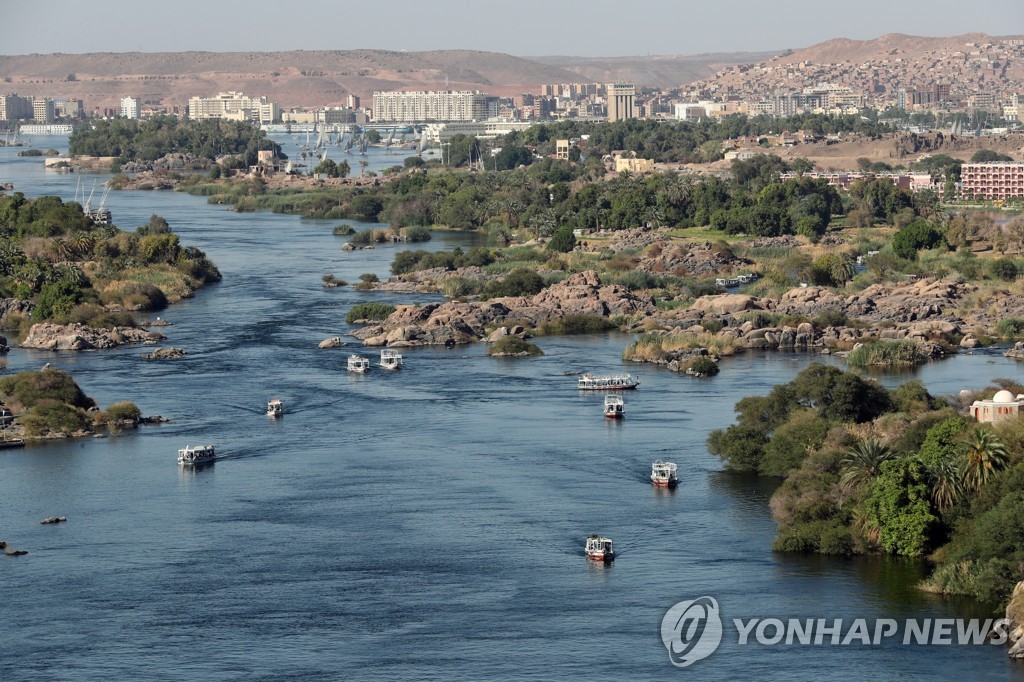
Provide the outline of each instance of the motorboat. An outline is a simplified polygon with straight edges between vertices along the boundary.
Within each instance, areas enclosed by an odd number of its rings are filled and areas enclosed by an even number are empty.
[[[348,359],[347,364],[347,369],[349,372],[360,373],[366,373],[370,367],[370,362],[368,358],[355,354],[351,354]]]
[[[620,390],[635,389],[640,383],[638,379],[629,374],[619,375],[606,375],[600,376],[592,374],[584,374],[578,378],[578,390]]]
[[[271,399],[267,405],[266,416],[275,418],[283,416],[283,403],[277,399]]]
[[[613,560],[615,556],[611,539],[594,534],[587,538],[585,546],[585,551],[588,559],[599,561],[608,562]]]
[[[396,370],[402,367],[403,363],[403,358],[397,351],[390,349],[381,349],[379,366],[383,369]]]
[[[677,463],[665,462],[661,460],[656,460],[652,465],[650,477],[653,484],[660,487],[675,487],[678,483]]]
[[[607,395],[604,399],[604,417],[611,419],[620,419],[624,417],[624,399],[618,395]]]
[[[178,451],[178,463],[187,465],[194,464],[199,464],[214,461],[216,458],[214,445],[200,445],[198,446],[187,446]]]

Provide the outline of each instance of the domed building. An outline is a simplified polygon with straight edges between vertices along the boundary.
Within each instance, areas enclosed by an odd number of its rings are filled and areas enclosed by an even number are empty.
[[[1015,396],[1009,390],[1000,390],[989,400],[976,400],[971,406],[971,415],[977,422],[994,422],[1017,417],[1021,414],[1021,407],[1024,402],[1024,395]]]

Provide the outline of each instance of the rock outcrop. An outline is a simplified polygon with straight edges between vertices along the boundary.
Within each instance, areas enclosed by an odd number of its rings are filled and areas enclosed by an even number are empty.
[[[512,297],[470,302],[451,301],[420,306],[401,306],[381,323],[361,329],[352,334],[366,345],[396,347],[422,345],[447,345],[468,343],[487,339],[487,329],[499,326],[535,326],[571,315],[615,316],[652,315],[656,309],[652,297],[636,295],[626,288],[618,285],[603,285],[596,272],[586,271],[572,276],[530,297]]]
[[[336,348],[341,347],[342,343],[340,337],[332,337],[322,341],[318,344],[318,348],[323,349],[332,348]]]
[[[143,354],[142,357],[147,360],[156,360],[175,359],[183,357],[187,354],[182,348],[170,347],[165,348],[161,347],[155,349],[150,353]]]
[[[78,323],[63,325],[48,323],[40,323],[32,326],[26,338],[20,345],[21,347],[48,350],[87,350],[111,348],[126,344],[141,343],[151,344],[166,338],[163,334],[138,328],[124,327],[115,327],[111,329],[97,329]]]
[[[41,524],[45,525],[63,523],[67,521],[66,517],[60,516],[62,517],[49,517],[41,521]]]

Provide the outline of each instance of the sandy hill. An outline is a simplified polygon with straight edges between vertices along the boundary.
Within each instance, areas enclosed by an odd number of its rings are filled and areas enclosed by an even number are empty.
[[[588,58],[565,56],[532,57],[533,60],[578,74],[577,80],[603,83],[619,81],[633,82],[640,86],[650,86],[669,89],[712,76],[725,65],[753,63],[766,60],[774,56],[775,52],[756,53],[742,52],[738,53],[719,53],[677,56],[672,55],[601,58]]]
[[[130,95],[167,105],[184,105],[191,96],[210,96],[225,90],[241,90],[251,95],[265,95],[285,106],[342,104],[350,93],[368,100],[376,89],[475,89],[501,95],[533,90],[541,83],[572,82],[579,75],[547,64],[498,53],[463,50],[420,52],[396,52],[376,50],[232,53],[193,52],[171,53],[109,53],[0,56],[0,77],[4,79],[3,89],[25,95],[83,98],[90,107],[114,107],[122,96]]]
[[[286,107],[343,104],[349,94],[359,95],[368,104],[373,90],[414,89],[472,89],[505,96],[537,91],[543,83],[634,81],[641,86],[674,87],[714,73],[722,65],[748,62],[771,56],[751,53],[590,59],[570,57],[522,58],[499,53],[465,50],[398,52],[379,50],[353,50],[345,51],[228,52],[40,54],[0,57],[0,75],[3,91],[29,95],[82,98],[89,108],[118,106],[121,96],[137,96],[150,103],[183,106],[191,96],[212,96],[221,91],[238,90],[254,96],[264,95]]]
[[[898,56],[907,57],[916,57],[938,50],[963,50],[967,44],[985,45],[992,42],[994,38],[983,33],[972,33],[947,37],[928,37],[891,33],[871,40],[855,40],[840,38],[827,41],[795,51],[785,57],[778,57],[775,61],[782,63],[797,63],[801,62],[822,63],[857,62],[882,60]]]

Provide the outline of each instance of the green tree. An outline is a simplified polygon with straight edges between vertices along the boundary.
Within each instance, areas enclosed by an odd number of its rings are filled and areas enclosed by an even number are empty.
[[[976,492],[989,482],[994,474],[1006,467],[1009,461],[1009,454],[1006,447],[993,432],[986,428],[977,428],[969,436],[964,448],[964,458],[965,462],[964,477],[965,485]]]
[[[557,230],[547,245],[548,250],[565,253],[572,251],[576,243],[576,239],[572,229],[568,227],[564,227]]]
[[[764,457],[765,447],[768,442],[768,437],[762,429],[744,425],[732,425],[724,430],[719,429],[711,432],[707,439],[707,445],[710,453],[724,460],[729,470],[738,472],[757,473]]]
[[[932,513],[926,472],[923,465],[916,457],[889,460],[881,465],[881,473],[873,482],[864,504],[866,519],[869,526],[877,531],[880,545],[889,553],[907,556],[921,556],[928,550],[932,533],[938,520]]]
[[[875,479],[881,472],[882,465],[892,459],[894,455],[890,448],[876,439],[870,438],[859,441],[845,453],[841,463],[842,469],[841,484],[850,489],[855,489]]]

